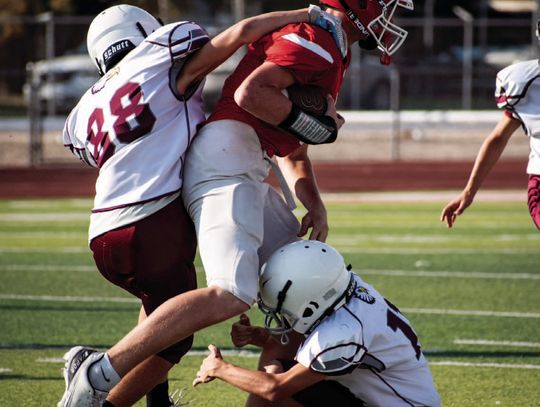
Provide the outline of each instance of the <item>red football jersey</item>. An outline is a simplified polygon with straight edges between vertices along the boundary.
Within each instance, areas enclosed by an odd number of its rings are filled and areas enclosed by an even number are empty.
[[[295,137],[274,126],[262,121],[240,108],[234,101],[234,93],[247,76],[264,62],[268,61],[285,68],[293,75],[297,83],[302,85],[306,84],[319,86],[336,100],[343,79],[344,73],[350,62],[350,56],[343,60],[339,50],[330,33],[317,26],[302,23],[288,25],[263,37],[257,41],[249,45],[248,51],[236,69],[224,83],[222,95],[208,121],[214,121],[227,119],[245,122],[255,129],[261,142],[262,147],[269,156],[277,155],[284,156],[295,150],[301,144]]]

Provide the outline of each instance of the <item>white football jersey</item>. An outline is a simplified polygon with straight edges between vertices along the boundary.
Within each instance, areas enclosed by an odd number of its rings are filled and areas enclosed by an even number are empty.
[[[529,60],[511,65],[500,71],[497,76],[495,97],[499,108],[505,109],[511,113],[513,117],[521,122],[524,130],[530,139],[530,150],[529,161],[527,169],[527,174],[540,174],[540,68],[538,60]]]
[[[321,322],[302,344],[295,358],[301,364],[325,375],[345,386],[368,406],[392,407],[403,406],[441,406],[440,398],[435,388],[428,364],[421,350],[417,336],[409,322],[398,310],[370,285],[364,282],[359,276],[355,275],[357,286],[353,298],[345,305]]]
[[[209,40],[207,33],[199,26],[191,22],[181,22],[163,26],[150,35],[83,95],[80,101],[70,114],[63,129],[64,144],[89,165],[99,168],[93,212],[98,213],[143,203],[177,192],[182,186],[182,170],[185,153],[196,132],[196,128],[205,118],[202,101],[202,83],[197,83],[184,95],[177,94],[176,79],[187,57],[200,48]]]

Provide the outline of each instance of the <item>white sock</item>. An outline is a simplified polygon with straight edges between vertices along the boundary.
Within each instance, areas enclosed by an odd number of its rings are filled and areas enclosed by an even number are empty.
[[[94,388],[100,391],[108,392],[117,384],[118,384],[121,378],[114,369],[106,352],[103,357],[99,360],[91,365],[88,372],[89,381]]]

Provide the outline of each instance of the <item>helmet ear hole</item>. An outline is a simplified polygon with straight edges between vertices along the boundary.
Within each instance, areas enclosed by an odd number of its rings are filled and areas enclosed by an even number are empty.
[[[308,308],[305,308],[303,313],[302,316],[303,318],[307,318],[312,316],[314,312],[313,311],[311,308],[307,307]]]

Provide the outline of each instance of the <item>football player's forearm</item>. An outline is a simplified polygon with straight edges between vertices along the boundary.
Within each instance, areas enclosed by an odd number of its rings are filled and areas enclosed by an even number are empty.
[[[503,152],[511,136],[519,125],[519,121],[503,117],[482,145],[478,153],[468,181],[465,189],[474,196],[493,167],[499,159]]]
[[[258,396],[267,400],[276,400],[276,391],[278,384],[275,378],[276,375],[260,371],[256,371],[245,369],[223,361],[219,366],[210,372],[209,372],[211,376],[224,381],[244,391]]]
[[[233,25],[213,38],[199,51],[189,59],[177,81],[177,85],[178,91],[182,94],[191,84],[201,80],[208,74],[224,62],[242,46],[255,41],[267,33],[287,24],[299,22],[307,22],[310,18],[307,8],[290,11],[281,11],[268,13],[245,19]]]
[[[237,28],[237,36],[235,40],[243,44],[248,44],[257,40],[264,35],[285,25],[294,23],[309,22],[308,8],[290,11],[279,11],[267,13],[245,19],[236,24]]]

